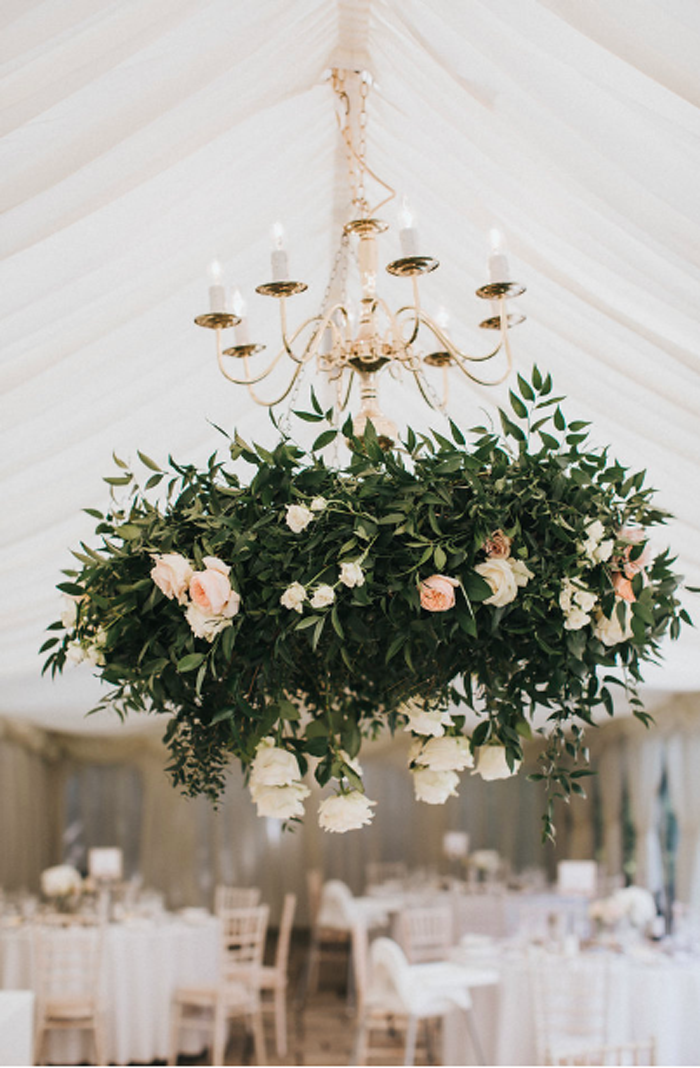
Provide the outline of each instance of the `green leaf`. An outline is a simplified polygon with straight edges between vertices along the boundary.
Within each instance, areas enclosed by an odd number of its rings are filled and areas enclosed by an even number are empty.
[[[516,395],[512,389],[509,392],[511,406],[518,417],[523,418],[527,418],[527,407],[520,398]]]
[[[137,454],[142,463],[148,468],[158,473],[162,473],[162,470],[158,464],[145,454],[138,450],[137,449]]]
[[[102,480],[110,485],[119,486],[128,485],[132,480],[132,475],[130,474],[120,476],[104,476]]]
[[[318,435],[312,446],[312,451],[317,451],[325,447],[329,444],[334,441],[338,433],[336,429],[329,429]]]
[[[517,378],[518,385],[522,396],[527,400],[531,402],[535,400],[535,394],[529,384],[519,372]]]
[[[185,673],[192,671],[199,667],[205,659],[205,654],[199,653],[190,653],[180,659],[176,665],[178,672]]]
[[[439,573],[445,566],[447,559],[445,552],[439,545],[434,550],[433,554],[434,562]]]
[[[78,597],[83,597],[86,593],[85,588],[74,582],[63,582],[58,584],[57,585],[57,589],[71,596]]]

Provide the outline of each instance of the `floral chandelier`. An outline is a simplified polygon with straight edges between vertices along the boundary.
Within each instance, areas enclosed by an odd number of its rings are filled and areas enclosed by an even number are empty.
[[[333,69],[330,80],[338,103],[338,121],[347,159],[352,215],[343,228],[340,245],[321,311],[289,333],[286,299],[307,289],[305,282],[291,280],[281,224],[274,226],[275,246],[272,256],[272,281],[257,286],[256,292],[279,301],[282,346],[270,363],[257,369],[250,360],[265,347],[250,342],[244,301],[239,291],[233,293],[223,284],[220,264],[215,260],[211,267],[210,310],[194,319],[198,325],[215,331],[218,365],[223,375],[234,384],[246,386],[255,403],[274,408],[292,394],[305,368],[312,365],[334,385],[336,421],[349,406],[355,377],[359,382],[360,408],[352,423],[355,434],[360,436],[369,420],[386,443],[397,440],[397,428],[379,407],[379,373],[386,367],[395,373],[408,372],[429,407],[445,411],[448,399],[448,374],[453,369],[481,385],[498,385],[506,379],[512,367],[509,328],[524,320],[524,316],[507,310],[506,301],[525,293],[525,287],[508,279],[509,268],[500,233],[492,230],[493,251],[489,259],[489,281],[475,291],[477,296],[490,303],[490,315],[479,324],[484,329],[501,333],[497,346],[485,354],[476,356],[460,351],[448,334],[443,314],[433,319],[420,305],[418,279],[439,267],[437,259],[422,254],[410,210],[404,200],[399,234],[402,256],[385,266],[391,275],[412,280],[412,302],[394,311],[378,294],[378,235],[388,230],[388,224],[374,216],[396,193],[367,166],[365,138],[370,77],[356,72]],[[281,392],[264,401],[254,387],[272,376],[285,358],[290,363]],[[354,242],[361,295],[356,306],[347,299],[347,283],[352,246]],[[482,380],[472,368],[495,358],[501,353],[506,365],[495,380]],[[367,178],[379,184],[386,195],[373,207],[367,199]],[[222,331],[234,327],[236,345],[223,348]],[[439,373],[438,390],[429,375]],[[230,370],[238,363],[243,373]]]
[[[460,427],[449,418],[449,434],[406,432],[402,440],[378,407],[376,377],[384,365],[407,367],[428,403],[445,406],[426,384],[424,366],[467,373],[470,360],[419,307],[416,278],[437,265],[404,244],[406,255],[389,267],[413,280],[415,302],[393,314],[375,292],[377,223],[364,198],[364,143],[357,149],[348,132],[345,79],[336,71],[332,82],[343,106],[341,125],[349,159],[354,160],[356,218],[344,228],[342,250],[357,236],[362,293],[357,331],[351,331],[349,307],[328,297],[321,313],[287,336],[285,299],[302,284],[286,280],[286,261],[276,249],[277,279],[261,288],[280,300],[283,348],[272,364],[289,357],[292,376],[278,402],[294,391],[303,367],[315,361],[336,385],[336,401],[325,409],[312,389],[309,410],[295,413],[321,430],[307,452],[286,427],[272,450],[229,437],[230,467],[214,454],[204,468],[171,460],[166,467],[138,452],[146,477],[142,486],[128,463],[115,457],[118,473],[107,477],[113,500],[108,510],[86,509],[96,519],[96,544],[73,551],[79,565],[59,585],[67,604],[41,651],[48,653],[45,670],[87,661],[111,688],[98,709],[165,714],[172,781],[190,795],[220,796],[231,756],[248,768],[250,792],[261,816],[299,819],[308,796],[307,773],[335,789],[320,803],[319,822],[330,832],[356,829],[374,818],[358,759],[363,741],[385,730],[409,732],[408,768],[417,800],[436,805],[455,795],[465,769],[491,780],[517,773],[536,712],[546,714],[537,774],[549,791],[543,834],[553,836],[553,801],[581,793],[588,770],[584,733],[599,708],[614,714],[613,686],[624,689],[638,718],[649,722],[636,691],[644,662],[658,657],[663,634],[676,638],[688,617],[677,596],[680,583],[668,551],[653,552],[649,530],[667,519],[639,474],[587,445],[587,422],[568,421],[548,374],[517,375],[499,426]],[[240,333],[234,350],[221,349],[221,331],[241,318],[216,307],[199,323],[216,330],[219,358],[241,359],[250,393],[269,371],[253,374],[248,363],[254,349]],[[523,290],[509,281],[494,281],[478,294],[499,304],[485,325],[502,331],[499,347],[509,363],[507,298]],[[354,374],[360,378],[361,413],[339,425]],[[328,463],[323,452],[341,434],[349,447],[348,463]],[[426,330],[441,351],[419,356],[418,339]],[[211,303],[225,303],[227,294],[214,291]],[[248,481],[240,477],[243,462],[253,473]],[[469,734],[468,712],[478,718]]]

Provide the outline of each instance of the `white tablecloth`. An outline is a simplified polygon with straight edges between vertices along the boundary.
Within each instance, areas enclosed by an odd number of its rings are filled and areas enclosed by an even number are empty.
[[[637,954],[615,954],[607,961],[611,971],[609,1019],[609,1042],[645,1041],[652,1035],[656,1043],[656,1064],[661,1065],[699,1065],[700,1058],[700,958],[674,958],[644,948]],[[488,1065],[531,1065],[537,1063],[532,995],[526,955],[523,951],[503,949],[477,953],[456,950],[454,959],[467,963],[495,967],[500,975],[500,984],[496,987],[473,991],[475,1018]],[[462,1017],[455,1014],[447,1018],[444,1033],[443,1063],[455,1065],[474,1064],[473,1051]],[[605,965],[604,954],[599,954],[601,973]]]
[[[32,991],[0,991],[0,1065],[10,1066],[33,1065],[34,995]]]
[[[214,982],[218,971],[219,923],[214,917],[207,917],[191,923],[172,915],[160,921],[141,920],[109,925],[106,930],[102,966],[101,983],[107,1011],[107,1048],[109,1060],[115,1064],[144,1063],[167,1059],[171,997],[175,986]],[[33,958],[31,928],[27,925],[0,929],[0,987],[7,989],[30,989],[33,984]],[[56,1063],[76,1063],[84,1060],[83,1047],[72,1033],[58,1034],[51,1036],[50,1058]]]

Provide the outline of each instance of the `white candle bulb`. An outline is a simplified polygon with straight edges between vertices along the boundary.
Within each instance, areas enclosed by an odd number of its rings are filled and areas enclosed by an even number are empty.
[[[399,217],[401,228],[399,233],[402,255],[405,258],[418,256],[418,249],[417,232],[413,225],[414,219],[414,215],[405,196],[402,199],[402,205],[399,213]]]
[[[248,323],[246,315],[246,303],[239,289],[236,288],[233,295],[232,308],[234,314],[240,319],[239,323],[235,325],[235,340],[237,346],[244,346],[249,344],[249,340]]]
[[[221,264],[218,259],[214,259],[209,265],[208,269],[209,283],[209,295],[210,311],[213,313],[225,313],[228,309],[228,304],[226,288],[223,284],[222,279],[223,274]]]
[[[289,273],[287,253],[284,247],[284,229],[281,223],[276,222],[272,228],[273,248],[271,259],[272,267],[272,277],[274,282],[285,281],[289,279]]]
[[[488,260],[488,266],[489,280],[493,283],[506,282],[510,281],[509,274],[509,266],[507,257],[505,253],[505,241],[503,235],[500,230],[494,228],[490,232],[491,246],[492,250]]]

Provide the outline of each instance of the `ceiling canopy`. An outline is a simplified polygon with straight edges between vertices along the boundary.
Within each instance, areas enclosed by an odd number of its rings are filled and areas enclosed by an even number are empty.
[[[206,265],[216,256],[247,299],[251,337],[275,351],[277,308],[253,289],[269,279],[270,225],[283,220],[292,272],[309,285],[289,306],[290,318],[312,315],[323,299],[350,199],[328,74],[331,67],[368,70],[372,77],[367,130],[367,162],[399,195],[379,213],[391,224],[379,247],[385,263],[398,256],[398,209],[403,194],[414,208],[422,246],[442,263],[422,287],[427,310],[450,309],[453,337],[471,351],[487,351],[475,289],[486,281],[489,229],[505,234],[514,276],[528,287],[519,304],[528,321],[512,335],[517,369],[527,373],[534,362],[551,373],[570,417],[592,420],[592,438],[634,471],[645,467],[659,503],[677,517],[655,536],[655,547],[672,546],[687,582],[700,586],[700,200],[696,192],[700,165],[700,8],[690,0],[461,0],[261,0],[254,4],[236,0],[9,0],[2,6],[2,313],[0,457],[2,484],[2,611],[0,643],[0,714],[67,731],[114,729],[114,720],[83,717],[97,698],[98,685],[84,665],[55,682],[40,676],[43,629],[61,611],[55,584],[94,524],[80,509],[105,505],[113,454],[200,461],[225,444],[215,425],[264,443],[275,435],[266,413],[219,376],[209,336],[192,322],[206,307]],[[657,692],[700,690],[700,644],[690,629],[646,679]],[[462,381],[452,388],[450,412],[464,426],[480,421],[505,394]],[[382,392],[387,412],[402,424],[440,426],[412,388],[388,379]],[[399,302],[409,282],[387,277],[379,282]]]

